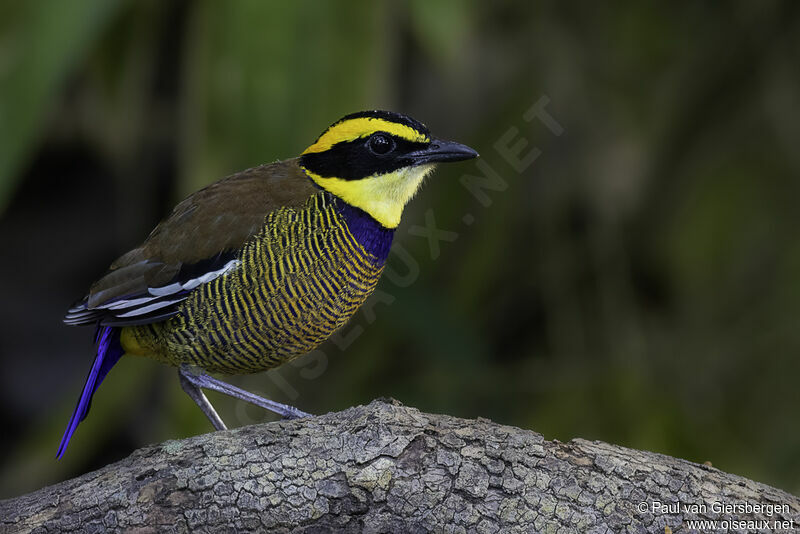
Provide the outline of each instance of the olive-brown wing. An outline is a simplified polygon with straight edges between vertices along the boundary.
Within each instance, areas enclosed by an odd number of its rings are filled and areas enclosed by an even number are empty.
[[[301,205],[318,190],[298,165],[296,158],[253,168],[225,178],[196,192],[177,205],[171,214],[156,227],[141,245],[118,258],[104,275],[91,286],[88,294],[68,311],[64,320],[67,324],[100,324],[117,326],[155,322],[171,316],[189,292],[238,266],[238,252],[247,241],[262,229],[266,215],[279,207]]]

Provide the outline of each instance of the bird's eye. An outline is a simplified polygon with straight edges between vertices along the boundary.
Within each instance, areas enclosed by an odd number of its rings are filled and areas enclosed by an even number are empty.
[[[368,145],[372,152],[377,155],[385,155],[395,148],[395,143],[392,138],[384,134],[375,134],[370,137]]]

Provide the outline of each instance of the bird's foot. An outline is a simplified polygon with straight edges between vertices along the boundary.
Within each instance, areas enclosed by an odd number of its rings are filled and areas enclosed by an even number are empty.
[[[179,374],[182,387],[197,404],[206,415],[217,430],[227,429],[216,411],[201,390],[201,388],[213,390],[255,405],[277,414],[287,419],[293,419],[312,416],[296,408],[267,399],[237,387],[215,378],[190,365],[184,364],[179,367]]]

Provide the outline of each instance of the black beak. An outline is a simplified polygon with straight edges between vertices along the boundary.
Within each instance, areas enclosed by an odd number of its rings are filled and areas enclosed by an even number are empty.
[[[479,155],[476,151],[469,147],[459,143],[437,139],[434,138],[426,148],[409,154],[408,155],[416,165],[431,163],[461,161],[475,158]]]

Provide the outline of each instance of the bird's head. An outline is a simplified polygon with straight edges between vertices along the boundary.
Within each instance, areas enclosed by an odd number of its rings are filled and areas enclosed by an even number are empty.
[[[405,115],[386,111],[364,111],[345,116],[325,130],[315,142],[302,153],[299,160],[300,166],[317,185],[351,205],[363,210],[387,228],[397,228],[403,209],[419,188],[425,176],[432,171],[436,163],[470,159],[478,156],[477,152],[462,144],[433,138],[423,124]]]

